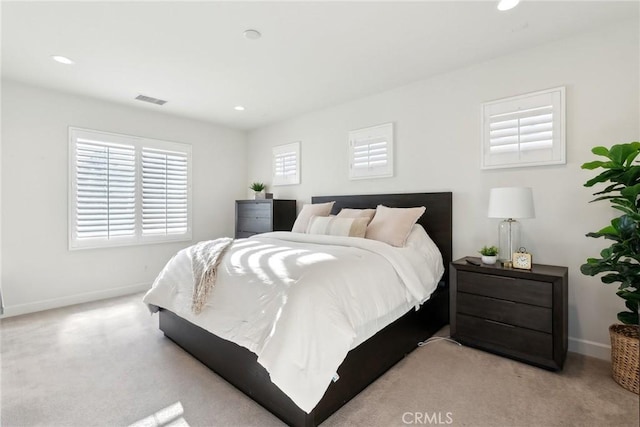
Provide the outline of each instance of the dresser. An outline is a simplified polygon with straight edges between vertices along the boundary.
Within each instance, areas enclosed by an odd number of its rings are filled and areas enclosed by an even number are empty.
[[[274,231],[291,231],[294,222],[296,218],[296,200],[268,199],[258,199],[256,200],[236,200],[235,233],[235,238],[245,238],[256,234]]]
[[[568,271],[567,267],[534,264],[532,270],[523,270],[493,266],[468,264],[467,258],[479,264],[480,258],[468,257],[450,263],[450,326],[452,338],[461,343],[551,370],[561,370],[566,357],[568,340],[568,313],[567,309]]]

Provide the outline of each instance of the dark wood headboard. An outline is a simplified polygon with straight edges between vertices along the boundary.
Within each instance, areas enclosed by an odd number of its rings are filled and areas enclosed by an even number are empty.
[[[312,197],[312,203],[322,203],[335,201],[331,214],[336,214],[343,208],[356,208],[360,209],[375,208],[380,204],[390,207],[412,207],[423,206],[427,209],[418,222],[426,231],[441,251],[445,268],[443,279],[448,283],[449,273],[449,265],[452,260],[452,192],[439,192],[435,193],[413,193],[397,194],[363,195],[317,196]]]

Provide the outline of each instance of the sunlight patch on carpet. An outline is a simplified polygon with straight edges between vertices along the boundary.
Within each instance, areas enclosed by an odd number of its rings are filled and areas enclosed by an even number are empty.
[[[132,424],[128,427],[189,427],[189,425],[183,417],[184,409],[180,401],[160,410],[151,415]]]

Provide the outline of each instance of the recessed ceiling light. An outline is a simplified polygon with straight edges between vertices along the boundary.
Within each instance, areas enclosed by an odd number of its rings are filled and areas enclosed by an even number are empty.
[[[245,30],[243,34],[246,39],[252,40],[256,40],[260,38],[261,38],[261,34],[259,31],[252,29],[247,29],[249,30]]]
[[[238,105],[233,108],[237,111],[244,111],[245,109],[245,107],[241,105]]]
[[[519,4],[520,0],[500,0],[500,1],[497,7],[499,11],[505,11],[510,10],[517,6]]]
[[[64,56],[54,55],[50,57],[55,61],[66,65],[71,65],[75,63],[74,61],[69,58],[68,58]]]

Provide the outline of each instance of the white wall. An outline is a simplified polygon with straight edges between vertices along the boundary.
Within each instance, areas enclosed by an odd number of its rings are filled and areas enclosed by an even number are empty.
[[[581,185],[594,174],[580,169],[581,164],[592,159],[590,147],[631,141],[640,139],[639,26],[637,20],[631,21],[445,74],[393,90],[255,130],[249,134],[247,180],[271,181],[271,146],[301,140],[301,185],[271,188],[276,195],[308,202],[312,195],[350,194],[451,190],[454,195],[454,257],[474,255],[483,244],[497,244],[497,221],[486,218],[489,188],[500,186],[533,186],[537,217],[523,221],[523,239],[535,262],[569,266],[570,350],[608,358],[608,325],[616,321],[616,313],[624,307],[611,286],[605,287],[596,279],[582,276],[578,269],[587,257],[597,255],[604,242],[586,238],[585,233],[605,226],[614,212],[604,204],[590,205],[591,191]],[[557,86],[567,86],[567,165],[480,171],[480,103]],[[348,181],[347,158],[347,131],[385,122],[395,122],[396,165],[394,178],[357,181]]]
[[[7,316],[139,291],[149,288],[156,275],[172,255],[190,242],[72,251],[67,250],[68,172],[68,126],[73,126],[193,144],[193,241],[233,235],[234,223],[234,200],[246,196],[246,142],[244,133],[210,124],[43,89],[11,81],[3,81],[2,90],[2,257],[2,282]]]

